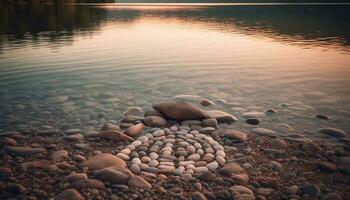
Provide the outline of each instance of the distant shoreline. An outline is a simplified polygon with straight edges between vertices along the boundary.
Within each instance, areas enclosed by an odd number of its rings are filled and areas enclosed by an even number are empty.
[[[350,3],[66,3],[66,5],[93,5],[114,6],[254,6],[258,5],[261,6],[282,5],[350,5]]]

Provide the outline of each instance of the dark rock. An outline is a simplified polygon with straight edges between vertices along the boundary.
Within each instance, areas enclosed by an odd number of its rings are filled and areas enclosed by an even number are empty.
[[[205,172],[204,172],[198,175],[197,178],[200,180],[207,182],[212,180],[217,177],[216,176],[214,173],[213,173],[209,171]]]
[[[5,189],[6,191],[11,193],[14,194],[20,194],[26,191],[26,188],[20,184],[14,183],[12,183],[8,185]]]
[[[46,149],[44,148],[38,148],[22,147],[18,147],[10,146],[12,147],[6,146],[8,147],[5,147],[7,151],[11,154],[18,156],[29,156],[37,154],[46,152]]]
[[[329,116],[322,114],[318,114],[317,113],[316,118],[325,120],[329,119]]]
[[[303,186],[302,185],[301,190],[303,195],[308,195],[308,197],[313,198],[317,198],[320,194],[320,190],[318,186],[313,184],[307,184]]]
[[[324,134],[337,138],[343,138],[347,136],[347,134],[343,131],[338,129],[332,128],[322,128],[318,130],[319,133]]]
[[[154,106],[154,108],[158,111],[164,116],[170,119],[178,120],[182,121],[187,120],[200,120],[208,118],[208,114],[203,110],[196,106],[190,103],[184,102],[170,102],[168,103],[162,103]]]
[[[246,123],[252,125],[258,125],[260,122],[260,120],[256,118],[248,118],[247,120],[246,118]]]
[[[274,109],[269,109],[265,110],[265,113],[270,114],[274,114],[278,113],[278,111]]]

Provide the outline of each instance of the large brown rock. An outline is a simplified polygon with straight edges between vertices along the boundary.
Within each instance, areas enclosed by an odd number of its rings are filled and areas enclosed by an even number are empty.
[[[205,111],[198,107],[190,103],[184,102],[169,102],[167,103],[163,103],[155,105],[154,108],[167,118],[177,120],[183,121],[186,120],[200,120],[208,118],[208,114]]]
[[[117,142],[122,141],[133,141],[135,140],[131,137],[117,130],[108,130],[106,131],[100,132],[99,135],[100,137],[109,139]]]
[[[87,167],[91,170],[95,170],[102,169],[108,167],[112,167],[119,168],[121,169],[126,167],[126,165],[125,161],[118,157],[108,153],[103,153],[94,156],[83,162],[83,166]]]
[[[139,123],[137,124],[132,126],[127,129],[124,133],[129,136],[131,137],[135,137],[139,136],[143,131],[144,129],[144,125],[143,123]]]

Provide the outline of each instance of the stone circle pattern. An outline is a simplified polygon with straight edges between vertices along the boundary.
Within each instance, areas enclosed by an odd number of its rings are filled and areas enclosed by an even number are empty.
[[[138,138],[116,155],[126,161],[131,171],[136,174],[142,173],[142,171],[150,173],[174,174],[180,176],[183,174],[201,173],[207,171],[214,171],[225,164],[225,156],[224,147],[221,145],[211,137],[201,133],[196,130],[191,130],[190,127],[183,127],[171,126],[170,128],[158,129],[152,133],[148,133]]]

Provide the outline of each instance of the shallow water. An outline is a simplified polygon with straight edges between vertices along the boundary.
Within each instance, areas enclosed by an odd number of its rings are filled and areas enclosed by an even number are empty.
[[[275,130],[280,134],[297,132],[316,137],[316,129],[322,127],[332,127],[341,129],[349,133],[350,129],[350,28],[347,24],[350,20],[350,6],[301,5],[227,6],[165,6],[61,5],[59,6],[2,6],[0,13],[0,128],[5,131],[23,129],[29,127],[36,130],[49,129],[65,129],[69,128],[96,129],[107,120],[119,120],[128,106],[146,107],[162,100],[181,94],[196,95],[215,101],[216,105],[211,108],[224,110],[237,116],[241,120],[231,126],[248,131],[255,126],[245,124],[241,116],[246,111],[263,111],[269,108],[275,108],[280,113],[264,117],[261,124],[257,126]],[[316,114],[326,114],[330,116],[329,120],[316,119]]]

